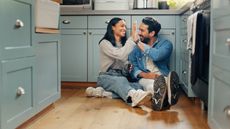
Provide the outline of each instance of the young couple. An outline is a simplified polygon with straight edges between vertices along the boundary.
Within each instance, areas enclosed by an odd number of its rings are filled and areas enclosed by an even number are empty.
[[[86,89],[87,96],[103,97],[114,98],[120,98],[128,104],[134,107],[138,107],[145,104],[147,102],[152,101],[152,109],[158,111],[176,104],[179,96],[178,92],[179,86],[179,80],[178,75],[174,72],[170,72],[168,66],[173,47],[171,42],[165,39],[158,37],[158,33],[161,29],[161,25],[157,21],[150,17],[143,18],[140,25],[138,34],[137,35],[136,24],[132,24],[132,30],[131,37],[127,39],[126,36],[126,24],[124,20],[120,18],[115,18],[111,19],[107,27],[107,31],[103,38],[99,41],[100,53],[100,73],[97,82],[97,88],[90,87]],[[128,82],[127,76],[133,80],[136,80],[136,82]],[[131,63],[131,68],[129,64],[129,63]]]

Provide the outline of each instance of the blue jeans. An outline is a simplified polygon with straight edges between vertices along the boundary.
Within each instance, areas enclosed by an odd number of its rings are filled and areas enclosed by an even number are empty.
[[[122,73],[116,70],[110,70],[107,72],[100,73],[97,82],[97,86],[101,86],[102,87],[107,91],[108,91],[112,92],[112,98],[119,98],[123,99],[126,103],[128,103],[127,98],[128,100],[128,92],[133,89],[135,90],[144,88],[143,87],[143,86],[138,83],[130,83],[125,76],[122,75]]]

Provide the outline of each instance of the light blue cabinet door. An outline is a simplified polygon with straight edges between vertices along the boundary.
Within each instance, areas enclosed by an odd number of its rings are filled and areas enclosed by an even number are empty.
[[[12,60],[2,60],[1,62],[2,76],[2,80],[0,88],[1,102],[1,125],[2,129],[12,129],[16,127],[23,122],[28,119],[33,115],[35,107],[34,94],[34,84],[35,86],[34,79],[34,74],[35,76],[34,68],[34,64],[35,58],[33,57],[29,57],[31,58],[24,58]]]
[[[88,82],[95,82],[97,81],[98,73],[99,75],[100,60],[99,55],[100,57],[99,52],[99,41],[101,40],[104,35],[106,31],[107,30],[91,30],[93,29],[87,31],[89,32],[88,35]]]
[[[47,40],[45,39],[46,35],[41,35],[40,36],[38,40],[40,39],[40,42],[39,42],[35,45],[36,59],[36,65],[35,63],[36,69],[36,80],[37,84],[36,91],[36,102],[38,106],[39,111],[43,109],[47,106],[49,105],[59,98],[60,98],[60,43],[57,38],[57,36],[52,36],[54,37],[47,35],[47,38],[48,37],[52,38]],[[44,41],[41,40],[42,38]]]
[[[0,46],[0,57],[3,59],[15,58],[29,56],[34,55],[34,52],[32,46],[32,38],[34,30],[34,21],[33,0],[4,0],[0,2],[1,6],[1,23],[2,21],[0,32],[1,37]]]
[[[175,39],[176,40],[175,36],[176,38],[175,33],[175,29],[162,29],[161,31],[160,29],[159,36],[159,37],[163,37],[167,39],[172,42],[173,46],[173,50],[170,58],[170,62],[169,66],[170,70],[172,70],[176,71],[176,45],[175,41],[176,43]]]
[[[87,30],[83,29],[71,30],[72,29],[66,30],[68,29],[63,29],[61,32],[61,80],[64,81],[80,81],[84,82],[87,81]]]
[[[229,24],[230,18],[230,13],[229,4],[228,7],[224,7],[216,9],[213,9],[212,30],[212,37],[211,41],[212,41],[210,56],[210,78],[209,85],[210,83],[209,90],[209,101],[208,120],[211,128],[214,129],[229,129],[230,127],[230,66],[229,68],[230,60],[230,22]]]

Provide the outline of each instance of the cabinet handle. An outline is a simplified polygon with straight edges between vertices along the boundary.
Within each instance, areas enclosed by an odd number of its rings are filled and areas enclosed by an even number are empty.
[[[187,18],[183,18],[183,22],[186,22],[187,20]]]
[[[16,28],[20,28],[24,26],[24,23],[19,19],[17,19],[16,22],[15,26]]]
[[[170,34],[174,35],[176,33],[173,32]]]
[[[72,22],[69,20],[65,20],[61,23],[66,24],[70,24]]]
[[[187,43],[187,39],[184,39],[183,42],[186,43]]]
[[[92,32],[89,32],[89,35],[92,35]]]
[[[21,87],[18,87],[17,92],[17,96],[20,96],[25,94],[25,90]]]
[[[109,24],[110,20],[108,20],[104,22],[107,24]]]
[[[86,32],[83,32],[83,35],[86,35]]]
[[[230,46],[230,38],[227,38],[225,45],[228,46]]]
[[[186,74],[187,72],[188,71],[184,70],[183,69],[182,74]]]
[[[224,111],[227,117],[230,118],[230,105],[229,105],[223,109],[225,110]]]

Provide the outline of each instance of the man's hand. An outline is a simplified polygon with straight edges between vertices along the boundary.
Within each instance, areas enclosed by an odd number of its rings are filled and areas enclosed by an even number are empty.
[[[140,42],[138,42],[137,45],[139,49],[143,52],[144,52],[144,43]]]
[[[138,75],[141,77],[147,79],[155,79],[161,75],[157,74],[151,72],[145,73],[146,72],[142,72]]]

